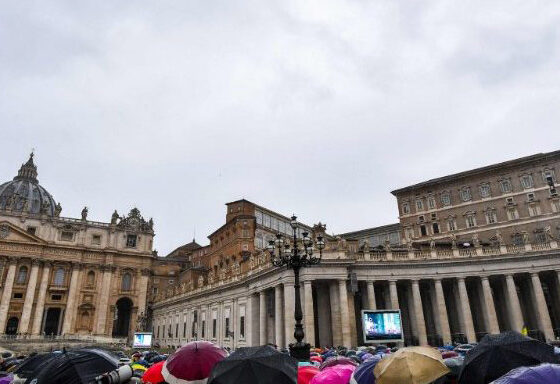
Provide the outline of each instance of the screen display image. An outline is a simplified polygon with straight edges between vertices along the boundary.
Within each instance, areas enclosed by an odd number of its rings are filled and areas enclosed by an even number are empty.
[[[362,322],[364,338],[364,343],[381,343],[403,341],[403,336],[400,310],[366,311],[362,311]]]
[[[133,344],[133,348],[151,348],[152,342],[152,333],[135,333],[134,335]]]

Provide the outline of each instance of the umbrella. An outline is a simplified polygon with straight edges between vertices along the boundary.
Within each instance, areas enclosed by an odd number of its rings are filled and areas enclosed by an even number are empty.
[[[155,364],[146,371],[142,377],[142,379],[143,383],[150,384],[158,384],[164,382],[165,380],[162,374],[162,369],[164,364],[164,360]]]
[[[227,352],[223,349],[210,342],[204,341],[195,341],[186,344],[174,352],[165,362],[162,368],[162,374],[166,382],[170,384],[184,384],[193,381],[201,380],[202,383],[208,378],[213,367],[227,356]]]
[[[63,383],[74,384],[89,383],[101,374],[115,370],[118,366],[118,359],[107,351],[94,348],[84,348],[73,350],[64,351],[61,353],[54,353],[48,354],[50,358],[44,358],[37,363],[33,371],[27,375],[27,382],[48,383]]]
[[[351,377],[356,368],[355,366],[351,365],[336,365],[321,371],[312,378],[310,384],[348,384]]]
[[[207,384],[251,383],[254,384],[266,383],[285,384],[297,384],[298,368],[297,361],[288,355],[279,352],[269,346],[260,346],[258,347],[251,347],[239,348],[228,357],[217,364],[212,371]]]
[[[378,356],[374,356],[366,361],[359,366],[355,370],[350,381],[350,384],[375,384],[374,368],[381,359],[382,358]]]
[[[534,367],[520,367],[512,370],[500,378],[492,382],[492,384],[555,384],[560,383],[560,366],[547,363]]]
[[[355,355],[356,355],[356,351],[354,350],[348,350],[345,355],[348,357]]]
[[[459,384],[486,384],[500,377],[511,370],[521,366],[528,366],[537,365],[541,363],[555,363],[557,360],[552,346],[531,338],[524,336],[519,333],[510,331],[501,334],[493,335],[486,335],[477,346],[470,350],[465,359],[464,364],[459,377]]]
[[[341,356],[335,356],[337,357],[332,357],[328,358],[321,364],[319,368],[320,370],[324,370],[325,368],[337,365],[351,365],[355,366],[359,363],[357,363],[352,359],[347,357]]]
[[[320,364],[323,362],[323,358],[320,356],[311,356],[310,359],[311,362],[316,362]]]
[[[444,359],[444,362],[446,366],[450,369],[450,373],[456,377],[458,377],[463,365],[464,359],[465,358],[461,356],[457,356],[457,357],[448,358]]]
[[[453,351],[445,351],[441,353],[443,359],[451,358],[459,356],[459,354],[457,352]]]
[[[298,372],[297,383],[300,384],[309,384],[314,376],[320,372],[316,367],[310,366],[301,366],[298,368]]]
[[[12,383],[12,382],[14,378],[13,374],[10,373],[9,375],[5,376],[0,378],[0,384],[8,384]]]
[[[364,354],[360,357],[362,361],[363,361],[373,358],[374,355],[370,354],[371,353],[367,353],[365,354]]]
[[[437,350],[427,347],[409,347],[400,349],[378,363],[374,370],[376,379],[376,383],[381,384],[397,383],[402,384],[426,384],[434,381],[449,372],[442,359],[440,354]]]

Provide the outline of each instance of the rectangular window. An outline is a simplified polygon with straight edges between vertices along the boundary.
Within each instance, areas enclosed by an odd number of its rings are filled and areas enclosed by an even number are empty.
[[[179,325],[177,322],[175,330],[175,338],[178,338],[179,330]]]
[[[22,299],[23,297],[23,293],[14,293],[13,296],[14,299]]]
[[[183,338],[186,338],[186,331],[187,325],[186,321],[182,324],[184,325],[183,328]]]
[[[429,209],[434,209],[436,208],[436,204],[435,199],[433,196],[429,196],[431,197],[428,197],[428,205]]]
[[[494,210],[490,210],[486,212],[486,218],[487,224],[493,224],[497,222],[497,218],[496,214]]]
[[[466,202],[466,201],[470,201],[472,197],[470,187],[463,187],[460,192],[461,196],[461,199]]]
[[[527,196],[527,201],[531,202],[535,201],[535,197],[534,193],[528,193]]]
[[[405,214],[409,214],[410,212],[410,208],[409,203],[406,203],[406,202],[402,204],[402,213]]]
[[[160,334],[160,327],[158,324],[157,329],[157,337],[159,340]]]
[[[61,234],[61,240],[64,241],[72,241],[74,237],[74,233],[69,231],[62,231]]]
[[[62,295],[58,294],[55,294],[51,295],[51,300],[54,301],[58,301],[62,300]]]
[[[451,203],[451,197],[449,192],[445,192],[441,194],[441,201],[443,206],[449,206]]]
[[[450,219],[449,221],[448,219],[448,230],[450,231],[452,231],[456,230],[456,224],[454,219]]]
[[[135,235],[130,234],[128,235],[127,236],[126,243],[126,247],[133,248],[135,248],[137,243],[137,236]]]
[[[216,338],[217,324],[217,319],[214,318],[212,321],[212,337],[215,338]]]
[[[540,215],[541,212],[539,204],[531,204],[528,206],[529,216],[531,216],[531,217]]]
[[[509,220],[514,220],[519,218],[519,216],[518,212],[516,208],[515,208],[512,207],[507,209],[507,215]]]
[[[245,336],[245,316],[241,316],[240,319],[240,328],[239,332],[240,334],[240,338],[244,338]]]
[[[423,209],[423,204],[422,200],[418,200],[417,199],[416,204],[417,211],[422,211]]]
[[[270,225],[271,217],[268,215],[264,214],[263,217],[263,225],[266,227],[270,227]]]
[[[433,232],[434,234],[438,234],[440,233],[439,228],[439,224],[437,223],[433,223],[432,226]]]
[[[533,179],[531,175],[523,175],[520,179],[522,187],[526,189],[534,187],[533,186]]]
[[[539,232],[535,234],[535,239],[536,243],[546,243],[547,241],[547,237],[545,233],[543,232]]]
[[[466,224],[467,228],[471,228],[476,226],[476,219],[474,215],[468,215],[466,218]]]
[[[491,192],[490,185],[488,184],[482,184],[480,187],[480,194],[482,198],[487,198],[491,196]]]
[[[101,236],[99,235],[93,235],[92,238],[92,244],[95,245],[100,245],[101,243]]]
[[[420,228],[421,236],[427,236],[427,231],[425,225],[421,225]]]
[[[258,211],[255,211],[256,222],[258,225],[262,225],[263,223],[263,216],[262,212]]]
[[[30,226],[28,227],[27,228],[26,232],[32,235],[35,235],[36,233],[36,227]]]
[[[405,231],[405,235],[407,239],[411,239],[414,238],[414,229],[412,228],[406,228]]]
[[[511,193],[512,191],[512,187],[511,183],[509,179],[505,179],[500,181],[500,186],[502,193],[506,194],[507,193]]]
[[[206,322],[205,320],[202,320],[202,324],[201,337],[204,338],[205,338],[205,334]]]
[[[224,337],[227,338],[229,337],[230,333],[230,321],[229,317],[226,317],[225,320],[225,333]]]

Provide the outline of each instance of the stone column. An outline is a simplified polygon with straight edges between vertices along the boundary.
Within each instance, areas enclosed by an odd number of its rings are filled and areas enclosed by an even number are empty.
[[[335,281],[331,281],[329,284],[330,306],[331,320],[332,334],[332,338],[333,346],[339,346],[343,344],[341,329],[341,313],[339,292],[339,288]]]
[[[255,326],[257,324],[254,320],[255,316],[254,316],[256,308],[255,302],[256,298],[254,294],[250,293],[247,300],[247,304],[245,310],[245,335],[246,345],[249,346],[257,345],[255,342],[256,337]],[[241,322],[238,327],[241,329]],[[240,316],[241,318],[241,311]]]
[[[267,324],[267,319],[266,296],[266,291],[259,291],[259,345],[265,345],[267,342],[267,328],[266,330]]]
[[[391,305],[391,309],[399,309],[399,305],[397,289],[396,282],[395,280],[391,280],[390,282],[389,280],[389,288]]]
[[[33,260],[32,266],[26,292],[19,328],[19,333],[24,334],[28,333],[31,314],[32,309],[35,296],[38,274],[40,262],[37,260]]]
[[[114,267],[110,266],[104,266],[103,270],[102,283],[100,290],[99,297],[97,302],[96,311],[98,312],[97,321],[95,328],[96,334],[102,335],[106,335],[107,311],[108,309],[111,281]]]
[[[508,310],[512,325],[513,331],[521,332],[524,325],[524,322],[519,299],[513,275],[509,274],[506,277],[506,283],[508,295]]]
[[[377,309],[375,294],[374,286],[374,282],[372,281],[368,281],[367,283],[367,287],[368,309],[374,310]]]
[[[418,334],[418,340],[420,345],[427,345],[427,338],[425,322],[423,311],[421,298],[418,280],[412,280],[412,290],[414,305],[414,309],[416,325],[417,330]]]
[[[14,260],[10,260],[7,275],[3,285],[3,289],[2,296],[0,302],[0,333],[3,334],[5,333],[7,319],[10,301],[11,300],[13,284],[15,279],[16,269],[16,265]]]
[[[451,335],[448,318],[447,311],[443,289],[441,279],[434,279],[437,308],[437,314],[439,321],[441,329],[441,336],[443,340],[444,345],[448,345],[451,344]]]
[[[304,314],[305,312],[304,321],[305,341],[309,343],[311,346],[315,346],[315,330],[314,311],[312,289],[312,281],[304,281],[304,298],[305,307]]]
[[[284,333],[285,339],[285,345],[287,348],[290,344],[295,342],[294,332],[295,326],[294,312],[295,304],[295,289],[292,283],[284,284],[284,321],[285,329]]]
[[[283,331],[283,308],[282,291],[283,289],[282,284],[278,284],[275,288],[275,344],[280,348],[284,348]]]
[[[338,282],[339,286],[340,304],[341,331],[342,335],[342,340],[343,346],[350,348],[351,346],[351,341],[350,320],[349,315],[348,296],[347,291],[346,280],[339,280]]]
[[[44,310],[45,299],[48,288],[49,283],[50,271],[50,263],[44,263],[43,266],[42,276],[39,291],[32,328],[32,335],[39,335],[41,331],[41,326]]]
[[[79,278],[81,267],[80,265],[73,265],[67,299],[66,307],[62,329],[62,335],[64,335],[72,332],[73,319],[77,309],[77,303],[79,291]]]
[[[487,332],[493,334],[499,334],[500,332],[499,325],[497,320],[497,316],[492,292],[488,277],[483,275],[481,278],[482,290],[484,309],[486,313],[485,320],[487,321],[486,328]]]
[[[544,334],[546,341],[554,340],[554,334],[550,317],[546,303],[540,280],[538,273],[534,272],[531,275],[532,289],[533,287],[533,294],[538,313],[537,319],[540,329]]]
[[[467,342],[471,343],[476,341],[476,336],[474,328],[468,295],[464,278],[460,276],[457,280],[458,285],[460,302],[459,304],[461,308],[464,325],[464,329],[463,330],[467,338]]]
[[[145,310],[146,312],[146,302],[147,298],[150,270],[148,269],[142,269],[138,277],[137,291],[138,293],[138,314],[146,315]]]

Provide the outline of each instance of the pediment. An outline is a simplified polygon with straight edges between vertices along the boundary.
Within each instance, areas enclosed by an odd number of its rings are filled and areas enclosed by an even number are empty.
[[[31,234],[7,221],[0,221],[0,241],[6,241],[22,243],[44,244],[48,243],[46,241],[36,236]]]

